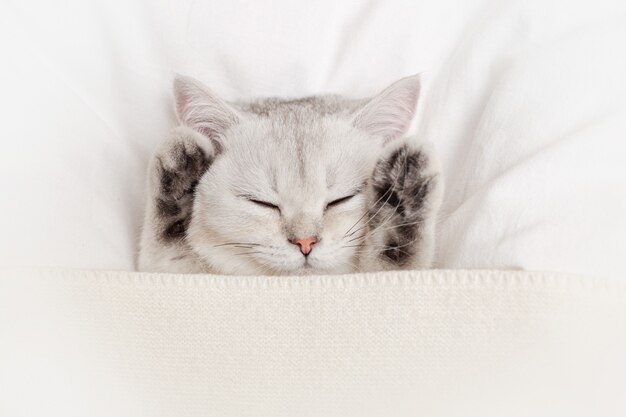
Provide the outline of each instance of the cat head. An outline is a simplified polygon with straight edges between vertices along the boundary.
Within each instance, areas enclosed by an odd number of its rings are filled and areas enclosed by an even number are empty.
[[[228,274],[267,274],[271,275],[323,273],[339,273],[357,270],[358,255],[361,250],[359,237],[367,230],[368,210],[368,183],[377,161],[401,143],[414,115],[420,84],[417,75],[399,80],[371,99],[349,100],[336,96],[321,96],[292,100],[266,99],[248,103],[231,103],[224,101],[197,81],[187,77],[178,77],[175,82],[176,111],[181,123],[201,134],[205,147],[213,150],[211,165],[197,185],[191,222],[187,238],[194,251],[217,272]]]

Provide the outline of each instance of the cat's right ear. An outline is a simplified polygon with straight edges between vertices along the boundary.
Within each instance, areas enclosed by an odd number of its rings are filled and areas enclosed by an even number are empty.
[[[213,141],[216,146],[218,151],[223,147],[222,142],[225,132],[236,123],[238,123],[241,117],[235,109],[212,92],[196,79],[185,76],[177,75],[174,81],[174,89],[176,113],[180,122],[199,132]]]

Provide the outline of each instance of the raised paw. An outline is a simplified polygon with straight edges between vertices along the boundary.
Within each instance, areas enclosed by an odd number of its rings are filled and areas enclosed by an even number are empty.
[[[372,200],[370,210],[372,216],[370,232],[370,244],[380,261],[390,267],[399,268],[428,266],[432,257],[433,226],[441,195],[439,174],[432,164],[430,152],[426,147],[414,148],[408,145],[404,145],[379,162],[372,177]]]
[[[213,158],[211,148],[201,146],[202,137],[198,137],[192,132],[186,132],[178,130],[160,146],[153,158],[151,173],[152,202],[154,206],[155,223],[158,227],[161,239],[166,241],[183,238],[191,217],[194,192],[199,180],[209,167]]]

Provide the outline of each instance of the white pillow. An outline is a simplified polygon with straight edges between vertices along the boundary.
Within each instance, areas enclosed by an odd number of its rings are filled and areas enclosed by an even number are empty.
[[[1,216],[0,265],[133,270],[144,201],[145,168],[151,151],[176,122],[171,103],[171,81],[175,71],[197,77],[224,96],[233,99],[267,95],[296,96],[326,92],[366,96],[402,76],[422,71],[426,83],[416,124],[420,139],[433,142],[440,156],[447,188],[439,234],[438,267],[509,267],[586,272],[624,271],[626,224],[626,175],[622,162],[626,134],[625,87],[626,60],[621,52],[625,37],[623,7],[620,2],[510,1],[329,1],[132,1],[51,3],[46,1],[0,3],[4,131],[0,164]]]

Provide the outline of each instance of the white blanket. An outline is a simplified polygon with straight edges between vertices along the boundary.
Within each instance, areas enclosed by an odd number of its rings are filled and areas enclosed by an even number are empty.
[[[535,417],[622,416],[626,414],[626,289],[625,282],[554,274],[496,271],[441,271],[317,277],[238,277],[164,275],[112,272],[48,271],[0,272],[0,415],[8,417],[180,417],[409,416],[474,417],[531,416]]]
[[[626,143],[626,57],[624,53],[626,2],[618,0],[410,0],[336,1],[249,0],[217,1],[170,0],[10,1],[0,2],[0,70],[2,127],[0,161],[0,265],[133,270],[144,199],[145,169],[151,151],[175,123],[171,102],[171,80],[175,71],[197,77],[229,99],[269,95],[297,96],[330,91],[355,96],[369,95],[401,76],[421,72],[426,80],[415,129],[419,139],[432,142],[440,156],[447,188],[440,225],[437,265],[443,268],[514,268],[608,274],[626,273],[626,170],[624,166]]]

